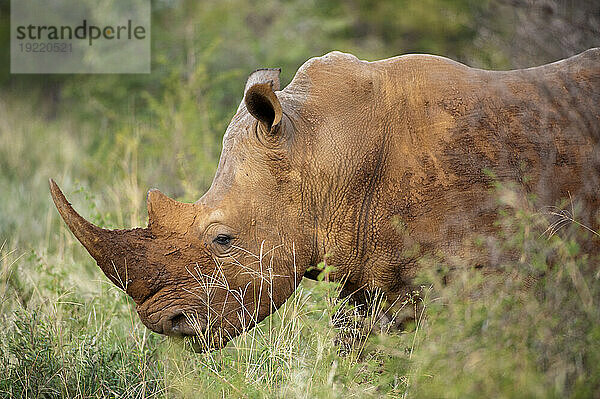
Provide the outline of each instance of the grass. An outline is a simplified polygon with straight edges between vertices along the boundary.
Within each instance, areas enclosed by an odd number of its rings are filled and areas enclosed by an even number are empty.
[[[183,344],[149,332],[137,318],[132,301],[108,281],[58,218],[48,194],[47,177],[57,177],[77,209],[92,221],[110,227],[145,224],[144,189],[155,184],[177,193],[179,199],[191,200],[207,185],[214,170],[205,164],[216,158],[217,148],[203,154],[199,176],[190,177],[195,167],[192,154],[174,154],[160,144],[172,133],[177,113],[164,114],[156,125],[148,126],[134,123],[103,138],[84,125],[72,125],[66,117],[48,121],[23,101],[0,99],[0,322],[0,396],[10,398],[82,397],[166,398],[177,397],[268,397],[345,398],[382,397],[399,398],[462,397],[562,397],[595,398],[600,390],[600,262],[581,246],[599,234],[578,225],[574,208],[549,210],[566,218],[550,230],[535,207],[506,203],[499,218],[499,233],[492,245],[499,254],[519,254],[491,267],[494,273],[464,267],[458,262],[423,259],[423,269],[431,271],[420,276],[421,290],[407,306],[417,304],[416,321],[407,331],[381,334],[372,319],[346,354],[340,354],[333,319],[352,308],[335,300],[339,287],[331,282],[304,282],[279,311],[217,353],[194,354]],[[179,136],[181,149],[191,137]]]

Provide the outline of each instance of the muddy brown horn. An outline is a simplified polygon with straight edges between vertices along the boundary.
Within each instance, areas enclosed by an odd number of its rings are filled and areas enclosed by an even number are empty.
[[[103,255],[99,251],[98,245],[105,237],[109,231],[96,226],[85,219],[76,212],[66,198],[54,180],[50,179],[49,183],[50,187],[50,191],[54,202],[62,218],[75,236],[84,246],[95,259]]]
[[[97,263],[107,277],[115,284],[126,291],[136,299],[127,285],[136,279],[136,266],[145,256],[146,248],[151,238],[147,229],[115,230],[109,230],[101,228],[89,222],[76,212],[66,198],[56,183],[51,179],[49,180],[50,190],[54,202],[61,216],[76,238],[80,241]]]

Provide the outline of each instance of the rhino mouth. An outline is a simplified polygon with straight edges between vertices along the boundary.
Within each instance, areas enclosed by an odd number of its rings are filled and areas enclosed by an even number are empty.
[[[176,311],[164,320],[160,325],[161,333],[181,342],[195,353],[203,353],[218,350],[225,346],[228,341],[220,338],[220,334],[211,334],[205,320],[193,313],[182,311]]]
[[[192,337],[205,335],[206,329],[206,323],[197,317],[192,317],[181,311],[179,311],[165,322],[168,323],[167,335],[183,337]]]
[[[217,349],[207,345],[206,332],[206,324],[197,318],[184,311],[176,311],[171,315],[163,319],[162,322],[150,329],[156,332],[166,335],[177,342],[183,343],[185,347],[189,348],[196,353],[202,353]]]

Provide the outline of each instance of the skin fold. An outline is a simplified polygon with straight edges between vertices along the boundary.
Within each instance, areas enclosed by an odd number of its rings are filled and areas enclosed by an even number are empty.
[[[476,236],[494,236],[498,203],[492,190],[494,181],[513,182],[518,196],[535,196],[536,207],[553,206],[565,197],[577,204],[579,221],[594,229],[599,229],[600,190],[600,49],[592,49],[571,58],[535,68],[509,71],[489,71],[472,68],[439,56],[407,55],[374,62],[362,61],[349,54],[334,52],[306,61],[286,88],[280,91],[279,69],[259,69],[249,76],[243,99],[225,134],[219,166],[210,189],[194,204],[179,203],[152,189],[147,198],[149,221],[147,228],[110,231],[93,226],[74,211],[54,181],[49,182],[52,197],[64,221],[109,278],[135,300],[142,323],[157,333],[201,338],[201,349],[217,349],[276,310],[294,291],[303,277],[316,278],[315,266],[324,260],[333,269],[329,279],[343,282],[342,295],[351,295],[359,304],[367,290],[379,288],[391,302],[411,291],[422,256],[456,257],[476,267],[489,264],[491,255],[483,248],[476,250],[468,243]]]

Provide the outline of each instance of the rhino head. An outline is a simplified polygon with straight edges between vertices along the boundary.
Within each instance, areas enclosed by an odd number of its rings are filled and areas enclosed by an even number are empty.
[[[319,261],[313,247],[314,233],[302,210],[300,172],[292,160],[296,127],[293,95],[279,91],[279,69],[261,69],[251,74],[246,85],[244,98],[226,132],[218,168],[210,189],[195,203],[181,203],[169,198],[157,190],[150,190],[147,195],[148,227],[128,230],[106,230],[92,224],[76,213],[54,181],[50,180],[50,189],[54,202],[66,224],[95,260],[109,279],[134,299],[139,317],[149,329],[162,334],[178,336],[202,337],[202,349],[217,349],[273,312],[293,293],[308,266]],[[290,100],[282,108],[282,101]]]

